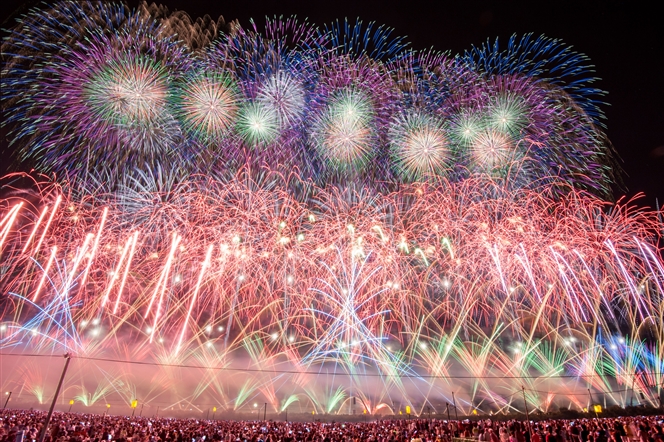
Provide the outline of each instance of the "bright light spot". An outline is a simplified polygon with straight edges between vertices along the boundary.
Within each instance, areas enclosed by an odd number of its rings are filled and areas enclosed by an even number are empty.
[[[517,342],[517,347],[521,348],[523,345],[521,342]]]
[[[342,294],[346,295],[348,294],[348,290],[344,288],[343,290],[342,288]]]
[[[419,342],[419,347],[422,349],[426,349],[427,347],[427,343],[425,342]]]
[[[100,330],[98,329],[93,329],[95,330],[91,330],[93,331],[91,332],[93,336],[98,336],[100,334]]]
[[[516,348],[512,350],[514,351],[512,352],[516,353],[520,353],[520,349],[518,348]]]
[[[159,338],[159,341],[158,339],[159,343],[163,343],[164,341],[164,339],[163,338]]]
[[[238,244],[240,241],[240,237],[236,235],[234,237],[233,235],[232,241],[234,244]]]
[[[549,283],[548,286],[549,289],[553,288],[553,284]]]
[[[181,281],[181,277],[180,275],[176,275],[174,279],[174,280],[176,283],[180,283]]]
[[[286,227],[286,224],[283,220],[279,225],[282,229]]]
[[[386,347],[388,351],[392,351],[392,347],[390,346],[388,346]]]
[[[35,335],[37,335],[38,331],[36,329],[32,329],[34,330],[31,330],[31,334],[34,336]]]
[[[356,341],[352,341],[351,344],[351,346],[357,346],[358,343]]]
[[[213,343],[212,341],[208,341],[206,345],[210,348],[213,347]]]
[[[299,241],[303,241],[305,238],[304,234],[301,234],[301,233],[297,235],[297,240]]]
[[[219,326],[218,328],[218,332],[219,330],[220,332],[224,330],[224,327],[223,326]]]
[[[288,341],[292,343],[292,341],[293,343],[295,339],[294,336],[290,336],[288,339]]]
[[[315,222],[316,220],[315,216],[312,214],[311,213],[308,217],[308,220],[311,222]]]
[[[259,404],[255,403],[252,405],[256,408],[258,405]]]
[[[287,282],[290,284],[292,284],[294,280],[293,276],[289,275],[287,278]]]
[[[152,333],[153,329],[152,327],[148,327],[146,330],[146,333]]]
[[[514,292],[515,290],[515,288],[514,287],[510,287],[509,290],[510,292]]]
[[[618,348],[617,345],[613,344],[611,344],[610,348],[614,350],[616,350]]]
[[[625,339],[621,337],[621,338],[618,339],[618,342],[622,344],[626,343],[625,342]]]
[[[449,288],[450,287],[450,283],[449,280],[445,279],[443,282],[443,286],[446,288]]]
[[[272,340],[277,340],[278,338],[278,333],[274,332],[271,336]]]
[[[3,324],[3,325],[0,326],[0,331],[5,331],[7,328],[7,326]]]
[[[206,328],[206,332],[209,333],[213,332],[212,331],[212,326],[210,325],[209,324]]]
[[[80,322],[80,326],[82,327],[86,327],[88,323],[88,321],[87,320],[83,320]]]
[[[100,323],[100,319],[99,318],[95,318],[92,322],[93,325],[98,325]]]
[[[279,241],[282,245],[286,244],[290,242],[290,238],[284,236],[279,239]]]
[[[245,277],[244,275],[239,275],[238,278],[239,281],[244,281]]]

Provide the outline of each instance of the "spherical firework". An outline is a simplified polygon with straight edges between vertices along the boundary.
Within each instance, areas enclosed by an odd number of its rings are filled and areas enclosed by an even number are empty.
[[[110,29],[98,26],[78,29],[81,11],[70,6],[65,2],[46,12],[63,21],[76,23],[70,30],[72,41],[54,41],[32,60],[32,77],[24,83],[29,92],[17,113],[20,117],[18,128],[19,133],[30,138],[30,142],[23,144],[20,150],[22,157],[32,159],[44,170],[73,174],[103,169],[112,163],[114,168],[130,163],[130,167],[152,162],[159,156],[168,157],[181,141],[181,129],[167,108],[169,82],[179,75],[178,70],[187,66],[187,55],[174,38],[162,36],[157,22],[142,19],[134,12],[126,11],[127,15],[120,19],[113,5],[107,6],[110,10],[96,13],[113,15],[107,22]],[[21,71],[11,68],[3,74],[3,82],[11,83]],[[6,92],[10,99],[25,92],[14,87]],[[21,48],[28,43],[9,43]]]
[[[152,59],[138,56],[120,60],[111,60],[98,71],[92,73],[83,87],[83,98],[92,116],[107,123],[108,130],[116,130],[123,147],[129,150],[133,149],[147,153],[162,149],[166,146],[177,142],[175,138],[170,136],[169,126],[174,127],[177,132],[177,126],[167,113],[166,106],[168,95],[167,71]]]
[[[518,135],[520,131],[524,128],[528,121],[524,100],[520,97],[514,97],[506,96],[504,97],[497,97],[487,112],[488,126],[498,131],[513,137]]]
[[[409,113],[394,122],[389,135],[394,160],[399,166],[399,172],[413,179],[420,179],[428,175],[441,175],[450,167],[451,155],[449,144],[443,121],[421,113]]]
[[[229,74],[202,70],[185,78],[175,86],[174,99],[174,112],[187,132],[203,141],[219,141],[230,135],[236,123],[240,97],[236,86]]]
[[[517,160],[516,156],[518,152],[514,143],[509,137],[495,130],[488,129],[481,132],[475,136],[469,148],[473,169],[488,173],[492,175],[501,176],[505,173],[506,168],[511,164]]]
[[[370,157],[374,148],[375,137],[372,126],[372,121],[374,112],[372,104],[360,90],[346,89],[341,91],[330,99],[322,114],[316,122],[312,131],[312,140],[319,153],[331,165],[337,168],[354,167],[361,168]]]
[[[119,125],[146,125],[154,121],[165,108],[167,93],[167,82],[165,70],[148,59],[136,57],[125,62],[113,60],[99,72],[92,75],[89,81],[84,87],[84,92],[92,110],[98,117],[115,121]]]
[[[287,72],[279,72],[271,75],[263,82],[259,85],[256,100],[267,108],[272,108],[277,116],[278,124],[281,130],[289,129],[299,124],[303,116],[305,109],[305,92],[301,84]]]
[[[272,107],[260,102],[247,102],[240,109],[237,121],[237,129],[240,135],[245,142],[252,146],[263,144],[267,144],[278,138],[280,126],[279,123],[279,116],[276,110]]]
[[[464,148],[473,144],[476,139],[483,130],[485,125],[481,118],[476,113],[470,112],[463,112],[451,119],[450,124],[450,135],[454,141],[454,144],[459,148]]]

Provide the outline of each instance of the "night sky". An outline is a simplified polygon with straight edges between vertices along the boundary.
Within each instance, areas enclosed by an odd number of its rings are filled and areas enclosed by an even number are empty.
[[[405,35],[413,48],[420,49],[431,47],[456,53],[498,36],[504,43],[513,32],[520,35],[530,32],[560,39],[589,56],[596,67],[596,74],[603,80],[595,85],[608,92],[605,106],[607,133],[623,161],[625,190],[618,189],[615,193],[618,198],[626,193],[630,197],[642,191],[646,196],[639,201],[640,205],[654,205],[656,198],[664,205],[664,14],[653,6],[633,2],[597,1],[551,2],[521,2],[469,1],[447,2],[441,0],[385,2],[294,0],[266,1],[171,0],[160,2],[172,9],[184,10],[194,17],[208,14],[214,18],[222,14],[227,21],[236,19],[245,27],[252,17],[262,24],[264,16],[295,15],[320,25],[339,19],[359,17],[395,28],[395,35]],[[4,0],[0,18],[3,28],[10,26],[14,17],[39,1]],[[7,171],[7,129],[2,129],[0,172]],[[139,1],[131,0],[130,5],[136,5]]]

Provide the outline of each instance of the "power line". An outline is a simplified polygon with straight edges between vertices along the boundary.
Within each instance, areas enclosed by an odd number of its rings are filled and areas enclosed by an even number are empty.
[[[429,374],[423,375],[409,374],[393,375],[389,374],[369,373],[327,372],[325,374],[336,376],[376,377],[381,378],[391,377],[421,379],[580,379],[602,377],[598,374],[586,375],[551,375],[547,376],[535,375],[526,375],[518,376],[512,375],[478,376],[436,375]],[[261,373],[286,374],[304,374],[319,375],[323,372],[317,371],[281,370],[275,369],[240,368],[203,366],[184,364],[170,364],[148,361],[135,361],[93,357],[79,356],[72,356],[72,359],[78,359],[102,362],[119,363],[148,366],[153,366],[221,371]],[[53,357],[53,355],[34,354],[0,353],[0,356],[33,357]],[[627,374],[622,376],[635,376],[641,374],[646,374],[657,376],[663,374],[658,372],[639,371],[631,374]]]

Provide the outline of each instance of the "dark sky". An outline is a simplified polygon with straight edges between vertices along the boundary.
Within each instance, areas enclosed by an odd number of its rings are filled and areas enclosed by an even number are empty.
[[[381,2],[337,0],[281,0],[277,1],[255,0],[166,0],[162,2],[172,9],[184,10],[194,17],[208,14],[215,18],[222,14],[227,21],[236,19],[245,26],[252,17],[260,21],[267,15],[296,15],[321,25],[336,19],[360,17],[366,21],[373,21],[393,27],[398,34],[407,36],[413,47],[418,49],[432,47],[457,53],[497,36],[506,41],[511,34],[536,33],[562,39],[591,58],[602,81],[597,85],[608,92],[606,99],[607,131],[623,162],[628,196],[641,192],[647,195],[639,204],[654,205],[656,197],[664,204],[664,14],[653,6],[635,2],[607,2],[578,0],[573,2],[537,1],[519,2],[418,0]],[[1,21],[37,1],[4,0]],[[132,6],[139,0],[130,0]]]

